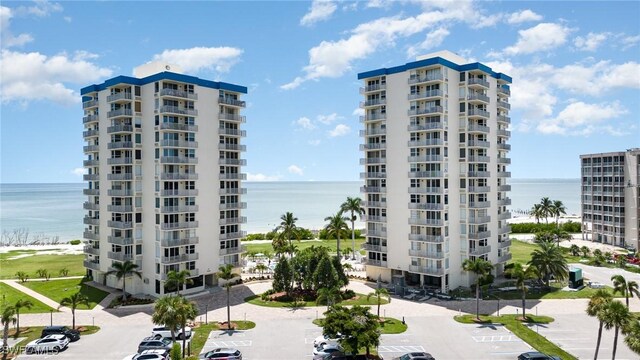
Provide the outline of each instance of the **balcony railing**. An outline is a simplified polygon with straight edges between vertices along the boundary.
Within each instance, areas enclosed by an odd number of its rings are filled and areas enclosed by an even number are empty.
[[[179,206],[162,206],[160,211],[162,212],[160,213],[170,213],[191,212],[195,212],[199,209],[198,205],[183,205]]]
[[[411,265],[409,267],[409,271],[411,272],[424,274],[434,276],[443,276],[444,274],[444,268],[438,268],[421,266]]]
[[[385,120],[387,117],[386,113],[369,113],[364,116],[360,116],[360,122],[363,123],[371,121],[374,121]]]
[[[477,78],[473,77],[468,79],[468,85],[478,85],[482,86],[486,88],[489,88],[490,86],[489,82],[481,78]]]
[[[221,225],[236,224],[240,224],[248,222],[246,217],[236,217],[234,218],[227,218],[219,219],[219,224]]]
[[[387,252],[387,247],[385,246],[371,244],[367,243],[363,243],[360,248],[368,251],[384,252]]]
[[[482,133],[488,134],[490,132],[490,128],[488,126],[472,124],[469,124],[467,128],[468,133],[469,132]]]
[[[165,122],[160,124],[159,128],[161,129],[159,130],[166,130],[183,131],[196,132],[198,131],[198,127],[197,125],[193,125],[176,123],[169,122]]]
[[[183,238],[175,239],[162,239],[161,242],[161,246],[166,247],[174,247],[179,246],[194,245],[199,243],[199,238],[194,236],[194,237]]]
[[[99,234],[87,231],[83,232],[83,238],[93,240],[100,240],[100,236]]]
[[[478,140],[468,140],[467,145],[467,146],[472,147],[490,148],[490,144],[488,141]]]
[[[486,178],[490,177],[490,172],[488,171],[469,171],[467,174],[468,177],[481,178]]]
[[[83,189],[83,195],[98,195],[100,194],[99,189]]]
[[[194,157],[178,156],[162,156],[160,159],[160,163],[167,164],[197,164],[198,162],[198,158]]]
[[[511,145],[509,144],[501,143],[496,144],[498,145],[498,149],[503,150],[511,150]]]
[[[107,98],[107,102],[112,102],[120,100],[131,100],[132,98],[132,94],[129,92],[119,92],[108,96]]]
[[[95,129],[91,129],[93,130],[89,130],[83,131],[83,137],[87,138],[90,137],[94,137],[99,135],[99,130]]]
[[[416,116],[429,114],[442,113],[443,111],[443,107],[441,106],[434,106],[429,108],[421,109],[416,109],[408,110],[408,115],[411,116]]]
[[[482,231],[478,232],[472,232],[468,233],[468,238],[471,239],[483,239],[488,238],[491,236],[491,232],[489,231]]]
[[[387,104],[386,103],[386,99],[382,98],[378,98],[374,99],[370,99],[362,102],[361,101],[360,106],[363,107],[378,106]]]
[[[122,197],[120,196],[128,197],[133,196],[133,191],[130,189],[109,189],[108,192],[108,196],[117,197]]]
[[[482,202],[470,202],[469,204],[469,208],[486,208],[490,207],[490,203],[489,201],[486,201]]]
[[[511,107],[511,106],[508,102],[502,101],[497,101],[497,105],[499,108],[510,109]]]
[[[386,208],[387,204],[386,202],[363,201],[362,204],[363,207],[376,208]]]
[[[246,137],[246,130],[235,129],[227,128],[218,128],[218,133],[219,135],[232,136]]]
[[[489,118],[490,117],[490,113],[487,111],[481,109],[471,108],[473,109],[468,109],[468,116],[476,116],[480,117]]]
[[[108,211],[113,212],[133,212],[133,206],[131,205],[108,205],[107,208]]]
[[[159,146],[166,147],[188,148],[190,148],[194,149],[198,147],[198,142],[192,141],[174,140],[168,139],[164,139],[160,141]]]
[[[487,254],[491,252],[491,246],[477,246],[479,247],[471,248],[470,247],[469,253],[470,255],[479,256],[485,254]]]
[[[100,266],[99,262],[95,261],[84,260],[83,262],[83,266],[86,268],[87,268],[99,271],[100,270]]]
[[[236,202],[232,203],[220,204],[219,207],[220,210],[225,210],[242,209],[246,209],[247,205],[247,203],[245,202]]]
[[[473,155],[468,157],[468,162],[485,163],[491,162],[490,161],[490,157],[488,156],[475,156]]]
[[[83,146],[83,151],[86,152],[95,152],[99,151],[99,145],[85,145],[87,146]]]
[[[160,90],[159,95],[162,96],[168,96],[182,98],[187,99],[196,100],[198,99],[198,95],[196,93],[183,91],[174,89],[166,88]]]
[[[196,116],[198,115],[198,111],[194,109],[192,109],[181,107],[175,106],[165,105],[160,107],[159,112],[164,113],[170,113],[183,115],[192,116]]]
[[[409,94],[408,96],[408,100],[412,101],[434,97],[441,97],[443,94],[442,90],[438,89],[434,89],[436,90],[431,90],[417,93]]]
[[[116,228],[121,229],[132,229],[133,227],[133,222],[117,221],[108,221],[107,223],[108,227]]]
[[[477,217],[472,217],[467,219],[468,224],[483,224],[488,223],[491,221],[491,217],[489,216],[479,216]]]
[[[100,255],[100,248],[97,248],[90,245],[87,245],[83,247],[84,253],[94,255]]]
[[[421,155],[419,156],[409,156],[408,159],[409,162],[440,162],[444,159],[442,155]]]
[[[511,164],[511,159],[509,158],[503,157],[499,157],[498,159],[498,163],[501,164]]]
[[[160,196],[197,196],[198,194],[198,190],[196,189],[167,189],[165,190],[161,190],[160,194],[162,195]]]
[[[386,230],[366,230],[366,234],[364,235],[371,237],[375,237],[386,238],[387,234]]]
[[[490,186],[469,186],[468,188],[468,192],[481,193],[490,192]]]
[[[370,222],[377,222],[386,223],[387,219],[387,217],[385,216],[377,216],[369,215],[364,217],[364,220]]]
[[[247,193],[247,189],[245,188],[223,188],[219,190],[219,194],[222,195],[238,195],[245,194]]]
[[[506,137],[510,137],[511,133],[509,132],[511,131],[500,129],[497,130],[497,135],[500,136]]]
[[[242,166],[246,166],[246,159],[225,158],[224,158],[219,158],[219,159],[218,163],[221,165],[229,165]]]
[[[83,109],[89,109],[87,108],[97,107],[98,105],[98,101],[96,100],[91,100],[83,102]]]
[[[362,130],[358,133],[361,137],[366,136],[373,136],[382,135],[386,134],[386,128],[372,128],[370,129]]]
[[[434,226],[438,227],[444,225],[444,221],[441,219],[436,219],[416,218],[409,218],[407,222],[411,225]]]
[[[510,90],[510,89],[500,86],[497,87],[497,91],[499,94],[503,94],[509,96],[511,95]]]
[[[382,172],[367,172],[365,173],[360,173],[360,178],[363,179],[373,179],[386,178],[387,174],[388,173]]]
[[[241,116],[243,115],[224,113],[220,113],[218,117],[218,119],[223,120],[244,123],[246,122],[246,116]]]
[[[198,269],[194,269],[192,270],[188,270],[189,272],[189,277],[191,278],[199,276],[199,271]],[[164,274],[160,274],[161,280],[166,281],[168,277],[168,274],[166,273],[162,273]]]
[[[246,151],[246,145],[236,144],[224,144],[220,143],[219,145],[218,143],[218,149],[223,150],[238,151],[242,151],[242,152]]]
[[[503,115],[498,115],[497,118],[498,121],[501,122],[510,124],[511,122],[510,117]]]
[[[184,229],[197,228],[198,226],[198,221],[193,221],[189,222],[184,222],[166,223],[162,223],[161,225],[161,229],[164,230],[171,230]]]
[[[219,249],[219,255],[221,256],[225,255],[238,254],[246,252],[247,249],[246,246],[242,245],[240,246],[223,249]]]
[[[498,263],[503,263],[511,260],[512,259],[512,255],[510,252],[509,254],[503,255],[498,257]]]
[[[107,148],[110,149],[129,149],[133,148],[134,145],[133,142],[129,141],[119,141],[115,142],[111,142],[107,144]]]
[[[502,185],[498,186],[498,191],[511,191],[511,185],[505,184],[507,185]]]
[[[95,218],[86,216],[83,219],[83,223],[87,225],[99,225],[100,221],[100,219],[99,218]]]
[[[95,166],[99,165],[100,161],[96,159],[93,159],[89,160],[84,160],[83,162],[83,166],[87,167],[88,166]]]
[[[498,243],[498,247],[501,249],[508,247],[510,247],[512,245],[512,241],[509,239],[502,241]]]
[[[196,253],[192,253],[194,254],[184,254],[173,256],[164,256],[161,258],[161,262],[166,264],[167,263],[172,263],[189,261],[193,261],[198,260],[200,254]]]
[[[110,236],[108,236],[107,241],[112,244],[124,246],[125,245],[131,245],[134,243],[134,239],[130,237]]]
[[[218,103],[228,105],[240,107],[246,107],[246,102],[228,97],[219,97],[218,99]]]
[[[506,234],[511,232],[511,227],[507,225],[508,226],[501,227],[498,232],[500,236],[501,235]]]
[[[372,84],[374,85],[370,85],[363,87],[360,88],[360,93],[362,94],[368,92],[384,90],[387,88],[386,85],[387,84]]]
[[[444,144],[443,140],[441,139],[423,139],[425,140],[409,141],[407,146],[412,147],[435,146],[439,146]]]
[[[223,234],[220,234],[219,237],[220,240],[239,239],[246,237],[247,234],[246,231],[241,231],[237,232]]]
[[[444,205],[439,203],[409,203],[408,209],[423,210],[433,210],[437,211],[442,210],[444,209]]]
[[[198,174],[196,173],[176,173],[170,172],[172,173],[161,173],[160,177],[162,181],[163,180],[197,180],[198,178]]]
[[[123,116],[131,116],[134,114],[133,113],[132,109],[126,108],[120,108],[122,109],[118,109],[110,111],[107,112],[107,117],[109,118]]]
[[[442,81],[444,78],[442,73],[429,73],[431,74],[420,76],[410,76],[408,80],[408,84],[416,84],[425,82],[436,81]]]
[[[83,205],[83,209],[88,210],[99,210],[99,204],[98,204],[91,202],[84,202]]]
[[[370,259],[366,259],[365,265],[371,266],[386,267],[387,265],[387,261],[376,260]]]
[[[505,198],[503,199],[499,199],[498,201],[498,205],[501,206],[506,206],[511,205],[511,199],[509,198]]]
[[[361,192],[368,193],[386,193],[386,187],[367,186],[364,186],[360,188]]]
[[[97,122],[99,119],[98,115],[94,115],[96,114],[92,115],[88,115],[83,117],[83,124],[85,124],[93,122]]]
[[[83,180],[86,181],[98,181],[99,179],[99,174],[86,174],[84,175],[83,176]]]
[[[498,172],[498,177],[511,177],[511,173],[509,172]]]
[[[133,157],[118,157],[116,158],[111,158],[107,159],[107,163],[110,165],[119,165],[132,164],[133,162]]]
[[[366,158],[362,158],[360,159],[360,163],[361,165],[368,164],[381,164],[386,163],[386,158],[376,157],[370,157]]]
[[[133,178],[133,174],[131,173],[118,173],[114,174],[107,174],[107,179],[110,180],[115,181],[113,180],[119,181],[123,181],[132,180]]]
[[[443,188],[441,187],[409,187],[408,189],[408,193],[411,194],[439,194],[443,193]]]
[[[134,256],[133,254],[127,254],[123,252],[107,252],[108,258],[119,261],[129,261],[133,260]]]
[[[414,171],[408,173],[409,178],[439,178],[443,176],[443,172],[441,171]]]
[[[416,250],[410,249],[408,250],[409,256],[416,257],[420,257],[434,259],[444,259],[444,252],[438,252],[423,250]]]
[[[224,180],[246,180],[247,176],[245,173],[227,173],[225,174],[219,174],[219,179]]]
[[[486,95],[481,93],[470,92],[467,96],[467,100],[470,101],[479,101],[483,102],[488,103],[490,102],[490,98]]]
[[[107,128],[107,133],[111,133],[128,132],[132,132],[133,130],[133,126],[131,125],[115,125]]]

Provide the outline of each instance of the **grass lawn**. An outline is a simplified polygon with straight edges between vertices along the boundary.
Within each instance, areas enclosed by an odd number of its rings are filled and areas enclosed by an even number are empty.
[[[337,250],[337,242],[334,238],[333,240],[314,240],[292,241],[299,251],[300,250],[313,246],[319,247],[322,246],[329,248],[329,253],[335,253]],[[257,243],[253,245],[251,241],[243,242],[242,244],[247,246],[247,252],[263,253],[267,252],[274,253],[273,248],[271,243]],[[341,251],[347,247],[352,248],[352,242],[350,238],[346,240],[341,238]],[[359,250],[362,243],[364,243],[366,239],[362,238],[355,238],[356,250]]]
[[[383,322],[381,328],[381,334],[397,334],[405,332],[408,327],[405,323],[404,325],[400,320],[393,318],[388,317],[382,318]],[[311,322],[315,325],[322,327],[324,323],[324,319],[316,319]]]
[[[50,307],[36,299],[28,295],[23,293],[4,283],[0,283],[0,292],[4,297],[6,305],[13,305],[20,299],[30,300],[33,304],[32,309],[22,308],[20,310],[20,314],[37,313],[45,313],[51,310],[58,311]]]
[[[194,328],[194,335],[191,341],[191,353],[192,355],[186,358],[188,360],[196,360],[201,351],[205,344],[211,331],[219,330],[218,323],[214,322],[207,324],[200,324],[198,327]],[[255,327],[255,323],[248,321],[232,320],[232,323],[236,323],[238,326],[238,330],[246,330],[251,329]]]
[[[265,301],[262,300],[260,295],[254,295],[244,299],[244,301],[254,305],[269,307],[289,307],[293,308],[308,307],[326,307],[326,305],[318,304],[314,301],[301,301],[297,303],[293,302]],[[373,297],[367,301],[367,295],[356,293],[356,299],[343,300],[337,304],[343,306],[354,305],[377,305],[377,300]],[[389,302],[384,299],[383,298],[381,304],[386,304]]]
[[[46,269],[51,275],[51,277],[58,277],[61,269],[66,268],[69,270],[68,276],[81,276],[87,273],[83,265],[84,254],[70,255],[56,255],[52,254],[40,255],[36,254],[47,249],[37,251],[35,250],[18,250],[0,254],[0,279],[11,279],[18,278],[14,275],[20,270],[28,274],[30,279],[37,278],[36,271],[39,269]],[[33,255],[15,259],[9,259],[22,254],[31,254]]]
[[[576,360],[576,358],[563,350],[525,325],[522,321],[516,319],[517,315],[504,315],[500,317],[480,315],[482,324],[493,323],[497,323],[504,324],[506,328],[512,332],[535,349],[545,354],[558,356],[564,360]],[[542,323],[544,324],[552,322],[553,318],[542,316],[527,316],[528,323]],[[454,316],[455,321],[467,324],[479,324],[475,320],[475,315]]]
[[[68,279],[44,281],[29,281],[22,284],[25,286],[59,303],[63,298],[68,297],[79,291],[89,298],[89,309],[93,309],[98,303],[108,295],[108,293],[96,288],[83,284],[84,279]],[[85,305],[80,305],[77,309],[85,309]]]
[[[578,291],[563,291],[562,288],[566,285],[557,283],[551,283],[551,289],[548,291],[544,290],[540,292],[528,291],[527,294],[527,299],[584,299],[589,298],[599,290],[596,289],[585,287]],[[519,300],[522,296],[520,291],[511,291],[507,292],[503,292],[493,293],[501,299],[508,300]],[[607,286],[604,289],[608,291],[615,297],[622,298],[620,294],[613,295],[613,289]]]

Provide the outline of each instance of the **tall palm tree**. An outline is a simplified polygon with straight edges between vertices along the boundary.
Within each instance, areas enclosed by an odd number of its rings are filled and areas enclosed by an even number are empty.
[[[16,325],[17,333],[21,332],[20,331],[20,325],[19,321],[20,311],[21,308],[31,309],[34,305],[30,300],[26,299],[19,299],[14,305],[14,306],[16,313]]]
[[[622,303],[616,300],[613,300],[606,305],[599,314],[598,318],[604,323],[604,327],[608,330],[614,327],[614,339],[612,355],[612,360],[615,360],[617,348],[617,342],[620,328],[626,329],[631,320],[631,315],[627,307]]]
[[[141,273],[138,269],[138,265],[128,260],[123,262],[116,262],[111,266],[115,269],[105,273],[105,276],[111,275],[115,275],[118,280],[123,279],[123,288],[122,286],[123,294],[123,302],[127,301],[126,300],[126,292],[125,288],[126,282],[126,278],[130,276],[135,275],[139,278],[143,278]]]
[[[559,228],[559,219],[561,215],[566,215],[566,208],[561,200],[554,200],[552,206],[552,212],[556,219],[556,228]]]
[[[362,202],[361,198],[357,197],[353,198],[348,196],[347,199],[341,206],[341,211],[346,212],[350,212],[351,229],[352,243],[353,254],[352,259],[355,259],[355,222],[358,217],[363,218],[361,217],[365,214],[365,210],[362,206]]]
[[[534,204],[530,212],[530,215],[534,217],[536,219],[536,223],[540,224],[539,223],[541,217],[542,218],[544,216],[542,211],[541,209],[541,205],[539,204]]]
[[[631,324],[627,328],[624,332],[626,336],[624,340],[627,345],[631,350],[640,355],[640,321],[634,319]]]
[[[332,216],[327,216],[324,220],[329,222],[324,228],[326,230],[328,239],[334,237],[337,239],[337,257],[340,258],[340,236],[348,232],[348,225],[346,224],[347,218],[343,216],[342,210]]]
[[[190,271],[185,269],[186,270],[176,271],[172,270],[167,273],[167,279],[165,282],[165,286],[169,288],[176,288],[177,294],[179,297],[180,293],[180,289],[184,287],[185,283],[187,285],[193,284],[193,279],[190,279]]]
[[[10,324],[16,324],[16,315],[15,317],[16,311],[13,306],[5,306],[0,315],[0,323],[3,327],[3,349],[7,349],[8,345],[8,338],[9,328]],[[7,359],[8,352],[3,352],[3,359]]]
[[[531,260],[526,264],[533,266],[537,271],[542,280],[544,280],[548,288],[550,285],[550,280],[551,276],[555,277],[558,280],[565,280],[568,276],[568,267],[567,262],[563,255],[562,251],[552,242],[546,241],[538,243],[538,248],[531,253]]]
[[[572,244],[570,248],[570,253],[574,256],[579,256],[580,254],[580,247],[578,245],[574,244]]]
[[[75,329],[75,312],[78,306],[82,304],[89,308],[89,301],[88,297],[78,291],[70,296],[63,298],[60,302],[60,307],[65,306],[70,308],[72,313],[72,329]]]
[[[182,330],[182,355],[184,359],[186,350],[186,325],[188,321],[192,321],[196,318],[198,313],[198,309],[195,303],[181,296],[178,296],[176,302],[177,308],[176,317],[179,324]]]
[[[380,308],[382,300],[382,299],[386,298],[389,303],[391,300],[390,295],[387,289],[383,288],[378,288],[373,292],[369,293],[367,296],[367,300],[368,300],[372,297],[376,297],[377,307],[377,317],[380,318]]]
[[[586,313],[590,316],[599,318],[599,325],[598,336],[594,356],[594,360],[597,360],[597,358],[601,341],[602,333],[604,322],[600,319],[599,315],[607,305],[608,303],[612,301],[612,295],[608,291],[603,289],[599,289],[594,295],[592,295],[587,306]]]
[[[269,269],[264,263],[260,263],[256,265],[255,270],[260,271],[260,275],[263,276],[264,271],[268,270]]]
[[[288,250],[291,255],[292,253],[291,251],[292,247],[292,238],[297,238],[299,241],[299,229],[295,224],[298,218],[294,216],[291,212],[287,212],[280,216],[281,223],[277,226],[275,230],[279,232],[277,236],[279,238],[288,240]]]
[[[521,263],[514,263],[513,267],[507,271],[511,276],[511,278],[516,280],[516,287],[521,289],[522,295],[522,318],[526,320],[526,312],[525,314],[526,306],[526,293],[527,289],[526,284],[526,280],[531,279],[535,277],[535,268],[531,267],[524,268]]]
[[[154,306],[154,311],[152,315],[152,322],[157,325],[162,325],[167,327],[170,329],[172,341],[175,342],[176,338],[175,334],[175,330],[180,324],[180,320],[178,316],[180,305],[181,297],[169,295],[166,295],[156,300]]]
[[[554,215],[553,208],[553,202],[547,197],[543,197],[540,202],[540,209],[542,214],[545,218],[546,223],[548,224],[548,217]]]
[[[220,279],[226,280],[226,284],[224,285],[227,291],[227,320],[228,318],[227,325],[229,330],[231,330],[230,311],[230,289],[232,285],[230,281],[236,276],[232,271],[234,266],[230,264],[220,265],[217,277]]]
[[[640,298],[640,292],[639,287],[637,282],[632,280],[627,282],[623,275],[618,274],[611,277],[613,284],[614,288],[613,292],[614,294],[619,293],[625,296],[627,310],[629,307],[629,298],[634,296]]]
[[[475,258],[473,259],[467,259],[463,261],[462,267],[464,271],[471,272],[476,274],[476,319],[480,320],[479,315],[479,306],[480,282],[482,278],[490,273],[494,266],[489,262],[481,258]]]
[[[322,301],[326,301],[327,307],[327,312],[330,307],[336,304],[341,298],[341,293],[337,285],[330,287],[326,287],[320,288],[317,292],[316,304],[320,304]]]

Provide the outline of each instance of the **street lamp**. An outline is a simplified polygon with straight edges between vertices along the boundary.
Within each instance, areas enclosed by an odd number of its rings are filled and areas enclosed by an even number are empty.
[[[53,326],[53,320],[52,322],[53,316],[52,318],[53,310],[50,310],[50,326]]]
[[[208,302],[205,306],[205,324],[208,324]]]

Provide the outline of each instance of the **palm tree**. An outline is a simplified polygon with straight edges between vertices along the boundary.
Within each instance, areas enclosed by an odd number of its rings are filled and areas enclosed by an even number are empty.
[[[542,242],[538,244],[538,249],[535,249],[531,254],[531,260],[526,264],[533,266],[537,271],[542,280],[544,280],[548,288],[550,285],[550,279],[552,276],[561,281],[566,279],[568,276],[568,267],[567,262],[562,253],[561,249],[556,246],[553,242]]]
[[[552,211],[556,218],[556,228],[559,228],[559,219],[561,215],[566,215],[566,208],[561,200],[554,200],[553,202]]]
[[[570,253],[574,256],[579,256],[580,254],[580,247],[578,245],[574,244],[572,244],[570,248]]]
[[[342,215],[342,210],[332,216],[327,216],[324,220],[329,222],[324,228],[327,233],[327,239],[334,237],[337,239],[337,257],[340,258],[340,236],[348,231],[348,225],[346,224],[347,218]]]
[[[329,308],[337,303],[337,301],[341,299],[341,292],[337,286],[333,286],[331,287],[326,287],[320,288],[317,292],[316,304],[320,304],[322,301],[326,301],[327,307],[328,312]]]
[[[520,288],[522,292],[522,318],[526,320],[526,312],[525,314],[526,306],[526,293],[527,289],[526,284],[526,280],[531,279],[535,277],[535,271],[533,267],[527,267],[526,269],[519,263],[515,263],[513,267],[507,271],[511,276],[511,278],[516,280],[516,287]]]
[[[176,338],[175,334],[175,330],[180,324],[180,320],[178,316],[180,305],[180,300],[182,297],[167,295],[155,300],[154,308],[154,312],[152,315],[152,322],[157,325],[162,325],[167,327],[170,329],[172,341],[175,342]]]
[[[588,257],[590,253],[590,248],[586,246],[582,246],[580,249],[581,252],[583,257]]]
[[[473,272],[476,276],[476,319],[480,320],[479,315],[479,307],[480,285],[481,278],[489,274],[493,268],[493,265],[489,262],[481,258],[476,258],[472,259],[465,259],[462,265],[463,270],[469,272]]]
[[[115,275],[118,280],[123,279],[123,286],[122,288],[123,292],[123,296],[122,303],[126,302],[126,292],[125,288],[126,282],[126,278],[132,275],[136,275],[140,278],[142,278],[141,272],[137,270],[138,265],[128,260],[123,262],[114,262],[112,266],[115,269],[105,273],[105,276]]]
[[[65,306],[70,308],[72,313],[72,329],[75,329],[75,312],[78,306],[78,305],[82,304],[89,308],[89,298],[82,293],[78,292],[70,296],[63,298],[60,302],[60,306]]]
[[[553,204],[552,200],[551,200],[547,197],[543,197],[541,200],[540,205],[540,209],[542,214],[545,218],[546,223],[548,224],[548,217],[554,215]]]
[[[288,249],[290,254],[292,254],[292,238],[297,238],[299,241],[299,229],[295,224],[298,219],[290,212],[286,212],[286,213],[280,216],[281,222],[274,230],[279,231],[278,238],[285,239],[288,241]]]
[[[193,284],[193,279],[189,278],[190,274],[190,271],[185,269],[186,270],[176,271],[172,270],[167,273],[167,279],[165,282],[165,286],[171,289],[175,287],[177,290],[177,295],[180,296],[180,290],[185,284],[188,285]]]
[[[353,198],[348,196],[347,199],[341,206],[341,211],[346,212],[350,212],[351,229],[353,254],[352,259],[355,259],[355,221],[359,216],[360,218],[365,214],[365,210],[362,206],[362,200],[358,197]]]
[[[26,299],[19,299],[14,305],[15,310],[16,314],[16,325],[17,333],[21,332],[20,331],[19,320],[19,313],[21,308],[31,309],[34,305],[30,300]]]
[[[640,355],[640,321],[634,320],[624,331],[625,335],[626,335],[624,340],[627,345],[631,350]]]
[[[377,317],[380,318],[380,309],[381,303],[383,298],[386,298],[389,303],[391,300],[390,295],[387,289],[383,288],[378,288],[373,292],[369,293],[367,296],[367,300],[368,300],[372,297],[376,297],[377,307]]]
[[[269,269],[264,263],[260,263],[256,265],[255,269],[258,271],[260,271],[260,275],[263,276],[264,271],[268,270]]]
[[[631,315],[627,307],[621,302],[614,300],[606,305],[598,315],[599,320],[604,323],[604,327],[608,330],[614,327],[614,339],[612,355],[612,360],[615,360],[615,358],[617,347],[617,342],[620,328],[626,329],[631,320]]]
[[[226,280],[225,287],[227,291],[227,320],[228,318],[227,325],[228,329],[231,330],[230,311],[230,289],[232,285],[230,281],[236,276],[232,271],[234,266],[230,264],[220,265],[217,277],[220,279]]]
[[[5,306],[0,315],[0,323],[3,327],[3,349],[8,349],[8,338],[9,328],[10,324],[16,324],[16,316],[15,318],[16,311],[13,306]],[[6,359],[8,352],[3,351],[3,359]]]
[[[603,289],[599,289],[594,295],[592,295],[587,306],[586,313],[590,316],[599,318],[599,325],[598,336],[594,356],[594,360],[597,360],[598,353],[601,341],[602,333],[604,322],[601,320],[599,315],[612,299],[612,295],[608,291]]]
[[[181,296],[178,296],[178,300],[176,301],[177,309],[176,316],[179,324],[182,330],[182,355],[184,359],[186,350],[186,325],[188,321],[194,321],[198,313],[198,309],[195,303]]]
[[[540,204],[534,204],[530,212],[530,215],[534,217],[536,219],[536,223],[540,224],[539,223],[540,217],[541,219],[544,215],[542,211],[541,206]]]
[[[627,282],[623,275],[618,274],[611,277],[612,282],[614,287],[613,292],[614,294],[619,293],[625,296],[627,310],[629,307],[629,298],[634,296],[640,298],[640,292],[639,287],[637,282],[632,280]]]

